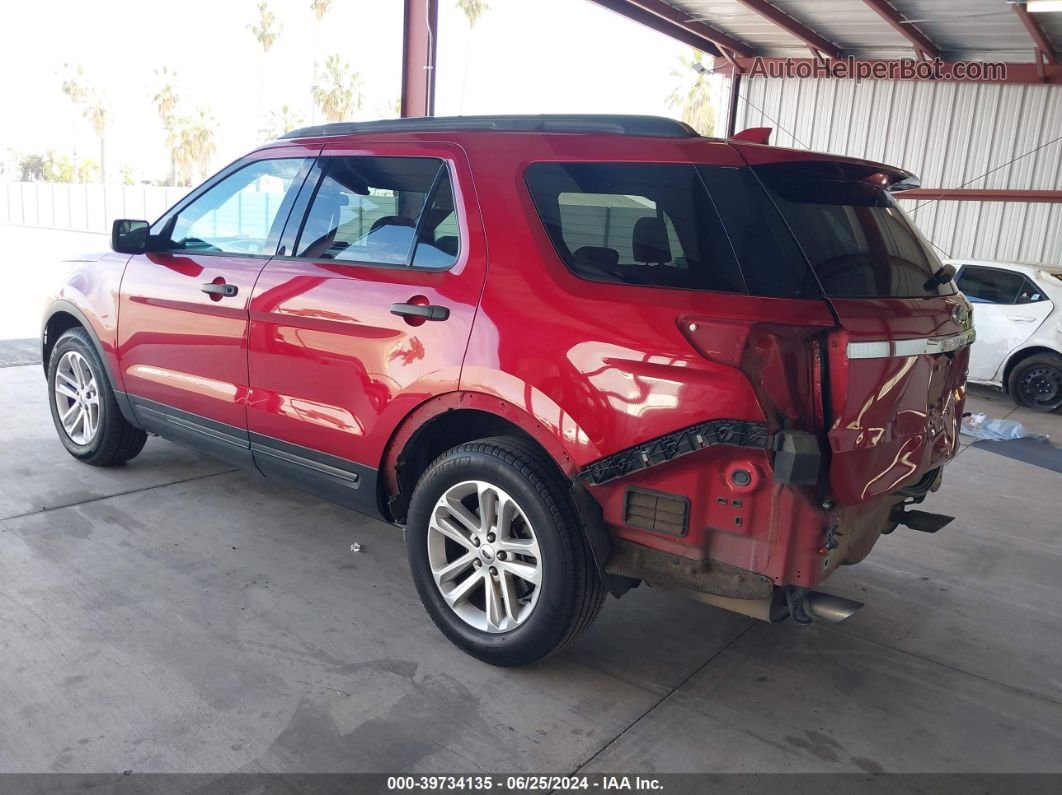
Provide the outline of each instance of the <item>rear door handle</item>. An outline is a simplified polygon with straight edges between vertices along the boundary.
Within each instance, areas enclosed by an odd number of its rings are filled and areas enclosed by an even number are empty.
[[[450,311],[448,307],[437,305],[427,305],[404,303],[398,303],[390,305],[390,312],[395,315],[414,318],[420,318],[431,321],[444,321],[448,319],[450,315]]]
[[[1021,322],[1035,322],[1036,318],[1034,317],[1008,315],[1007,318],[1012,321]]]
[[[201,291],[213,296],[226,297],[235,297],[238,293],[238,287],[234,284],[223,283],[219,284],[215,283],[206,283],[201,286]]]

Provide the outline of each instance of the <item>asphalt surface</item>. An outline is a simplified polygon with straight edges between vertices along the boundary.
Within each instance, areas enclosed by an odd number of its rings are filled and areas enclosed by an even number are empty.
[[[525,670],[494,669],[462,654],[439,635],[419,604],[406,567],[401,531],[156,439],[124,468],[94,469],[72,460],[54,438],[40,365],[0,368],[0,772],[188,772],[331,771],[441,772],[708,771],[775,772],[1062,772],[1062,539],[1057,474],[967,446],[947,471],[945,486],[925,507],[960,517],[936,537],[900,530],[883,540],[864,564],[838,572],[827,590],[867,602],[863,611],[839,626],[762,625],[680,597],[642,588],[608,604],[592,630],[559,655]],[[1013,407],[986,392],[971,403],[1001,417]],[[1037,430],[1062,438],[1062,417],[1036,417]]]

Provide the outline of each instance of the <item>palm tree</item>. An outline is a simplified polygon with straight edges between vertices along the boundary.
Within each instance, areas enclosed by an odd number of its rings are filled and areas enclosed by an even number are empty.
[[[247,25],[262,48],[264,53],[268,53],[276,41],[280,28],[275,15],[264,0],[258,3],[258,23]]]
[[[64,64],[65,75],[61,85],[62,91],[89,122],[100,141],[100,170],[102,182],[106,182],[105,152],[105,136],[107,117],[107,112],[103,96],[91,88],[85,79],[84,68],[80,65],[73,67],[69,64]],[[75,153],[75,172],[76,170],[76,150]]]
[[[467,19],[470,31],[474,28],[477,22],[490,7],[485,0],[458,0],[457,7],[463,12]],[[461,109],[463,112],[469,70],[470,48],[466,48],[463,75],[462,80]]]
[[[667,100],[670,107],[681,109],[681,119],[703,135],[712,136],[715,130],[715,109],[711,102],[710,87],[707,77],[701,70],[707,66],[702,62],[703,52],[693,49],[691,57],[679,56],[680,66],[672,71],[672,76],[680,81],[678,86],[672,91]]]
[[[161,84],[159,89],[152,99],[168,139],[172,135],[177,118],[177,110],[179,99],[176,86],[177,76],[166,67],[155,70],[155,75]],[[176,184],[176,162],[171,149],[170,154],[170,184]]]
[[[102,182],[107,183],[107,174],[105,154],[105,135],[107,120],[107,113],[103,97],[95,92],[85,104],[83,115],[88,120],[99,140],[100,150],[100,170]]]
[[[489,4],[484,0],[458,0],[457,6],[465,15],[468,21],[470,28],[474,28],[476,23],[489,8]]]
[[[87,94],[84,82],[84,69],[82,65],[73,66],[65,62],[63,68],[65,73],[61,85],[61,90],[69,99],[77,110],[79,109]],[[75,144],[73,155],[74,159],[74,169],[76,173],[76,169],[78,157],[77,149]]]
[[[303,118],[288,105],[284,103],[279,111],[270,111],[266,124],[260,131],[263,140],[273,140],[286,133],[303,125]]]
[[[361,89],[362,82],[358,73],[350,71],[349,65],[344,62],[338,54],[332,54],[326,60],[324,74],[320,81],[316,81],[312,89],[312,96],[315,103],[321,110],[327,120],[333,122],[344,120],[349,117],[352,111],[361,109],[363,100]]]
[[[311,0],[310,5],[315,17],[316,22],[321,23],[331,7],[333,0]],[[311,90],[318,80],[318,61],[316,55],[319,50],[319,36],[320,24],[314,26],[312,37],[314,38],[312,43],[314,56],[313,63]],[[314,118],[316,107],[312,105],[311,110],[311,123],[314,123]]]
[[[197,115],[190,117],[182,117],[178,122],[168,142],[171,148],[178,172],[180,184],[187,185],[192,183],[195,176],[202,180],[209,172],[210,164],[216,149],[214,141],[214,120],[208,112],[200,110]]]

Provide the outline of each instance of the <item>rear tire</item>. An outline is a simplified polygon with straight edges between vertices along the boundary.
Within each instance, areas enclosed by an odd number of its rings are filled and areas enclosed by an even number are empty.
[[[89,335],[83,328],[77,327],[67,331],[59,338],[50,354],[47,377],[51,413],[60,441],[73,457],[93,466],[110,466],[126,462],[140,453],[147,439],[146,432],[132,425],[122,415],[103,364]]]
[[[567,487],[552,461],[533,444],[517,437],[496,437],[457,446],[436,459],[420,478],[411,498],[406,531],[407,549],[412,575],[424,607],[435,624],[450,641],[471,655],[496,666],[528,665],[553,653],[578,636],[596,618],[606,595]]]
[[[1008,381],[1008,389],[1014,401],[1020,406],[1040,411],[1049,412],[1062,407],[1062,355],[1045,353],[1031,356],[1021,361],[1013,368]]]

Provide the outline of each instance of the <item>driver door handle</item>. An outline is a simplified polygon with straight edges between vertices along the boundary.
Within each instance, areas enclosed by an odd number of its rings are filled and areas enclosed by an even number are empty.
[[[234,284],[223,283],[219,284],[215,283],[206,283],[201,286],[201,291],[213,296],[224,297],[235,297],[238,293],[238,287]]]
[[[1037,319],[1034,317],[1012,315],[1007,315],[1008,320],[1019,322],[1033,322]]]

